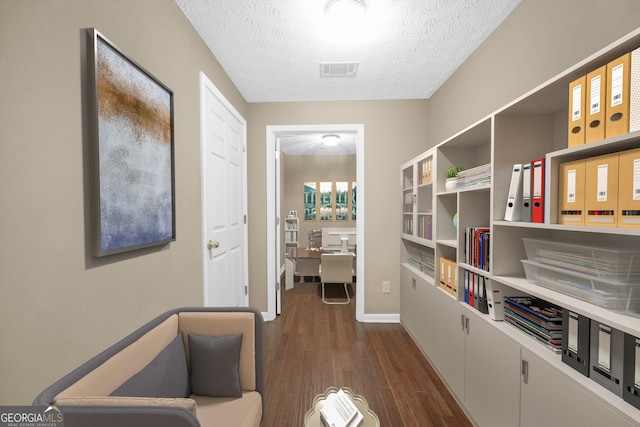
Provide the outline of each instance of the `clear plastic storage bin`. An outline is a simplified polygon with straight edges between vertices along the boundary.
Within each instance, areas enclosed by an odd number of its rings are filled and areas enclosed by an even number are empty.
[[[544,264],[536,261],[522,260],[525,270],[526,277],[529,282],[551,289],[614,311],[629,314],[640,314],[640,284],[625,283],[609,280],[593,275],[581,273],[552,265]]]
[[[625,283],[640,283],[640,249],[606,247],[602,246],[593,246],[575,242],[564,243],[545,239],[522,238],[525,248],[528,260],[581,273],[610,281]]]
[[[423,250],[418,249],[417,247],[409,246],[407,249],[407,260],[410,265],[418,270],[423,272],[430,276],[434,276],[435,265],[434,265],[433,254]]]

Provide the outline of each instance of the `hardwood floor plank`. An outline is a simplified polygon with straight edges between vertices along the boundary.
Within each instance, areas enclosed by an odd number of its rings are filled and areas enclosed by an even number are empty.
[[[303,425],[304,418],[316,395],[323,393],[329,387],[348,387],[365,398],[384,426],[392,427],[471,426],[470,422],[403,327],[398,324],[366,324],[355,321],[355,287],[351,287],[352,302],[347,305],[327,305],[322,303],[319,283],[296,283],[293,290],[283,292],[282,299],[283,314],[273,321],[265,323],[265,401],[264,416],[261,427],[297,427]],[[327,287],[327,297],[343,298],[344,292],[342,287]]]

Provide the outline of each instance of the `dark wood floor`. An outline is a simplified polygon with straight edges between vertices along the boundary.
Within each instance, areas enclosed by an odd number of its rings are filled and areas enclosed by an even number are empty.
[[[405,330],[400,324],[368,324],[355,321],[355,299],[348,305],[324,305],[321,300],[319,283],[296,283],[294,289],[283,293],[282,313],[275,321],[265,323],[265,406],[262,427],[297,427],[303,425],[304,417],[316,395],[322,393],[330,386],[347,387],[366,398],[371,409],[378,415],[382,426],[394,427],[411,426],[444,426],[451,427],[472,425]],[[338,285],[330,285],[336,292],[343,289]]]

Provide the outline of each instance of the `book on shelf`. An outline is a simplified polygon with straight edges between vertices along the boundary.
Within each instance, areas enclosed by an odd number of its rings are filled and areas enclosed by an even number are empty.
[[[405,189],[409,189],[413,187],[413,178],[405,175],[404,178],[403,188]]]
[[[341,389],[336,392],[328,395],[325,405],[320,411],[320,417],[324,426],[331,427],[355,427],[359,425],[363,418],[363,416],[357,408],[349,396]]]
[[[457,178],[458,178],[456,187],[458,190],[463,189],[468,189],[491,184],[491,164],[486,164],[458,172]]]
[[[485,271],[489,271],[490,263],[489,255],[490,241],[490,227],[467,227],[465,231],[465,262],[470,265]]]
[[[483,275],[464,269],[464,302],[475,308],[482,313],[489,314],[487,280]]]
[[[562,308],[556,305],[535,297],[505,297],[504,300],[505,321],[530,336],[557,353],[562,352]]]
[[[406,192],[404,196],[404,208],[403,212],[407,213],[411,213],[413,209],[413,194],[409,192]]]
[[[411,217],[409,217],[404,219],[403,230],[405,234],[413,234],[413,218]]]
[[[504,221],[521,221],[522,217],[522,187],[521,183],[522,173],[522,164],[514,164],[512,170],[505,210]]]
[[[429,158],[427,159],[421,163],[421,167],[420,176],[421,176],[420,183],[421,185],[428,184],[432,182],[432,160],[433,159]]]
[[[432,214],[423,214],[418,217],[418,237],[419,237],[431,240],[432,238]]]

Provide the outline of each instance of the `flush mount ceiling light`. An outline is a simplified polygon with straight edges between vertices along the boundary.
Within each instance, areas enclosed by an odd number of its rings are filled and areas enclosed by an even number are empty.
[[[322,141],[324,145],[331,147],[333,147],[339,144],[340,140],[340,136],[338,135],[333,134],[329,134],[327,135],[323,135],[322,137]]]
[[[365,7],[364,0],[330,0],[327,5],[326,12],[327,17],[348,21],[351,21],[359,19],[363,17],[365,12]]]
[[[364,0],[330,0],[327,4],[325,12],[324,37],[327,41],[338,44],[342,46],[358,43],[358,41],[363,35],[363,29],[365,21],[365,5]]]

